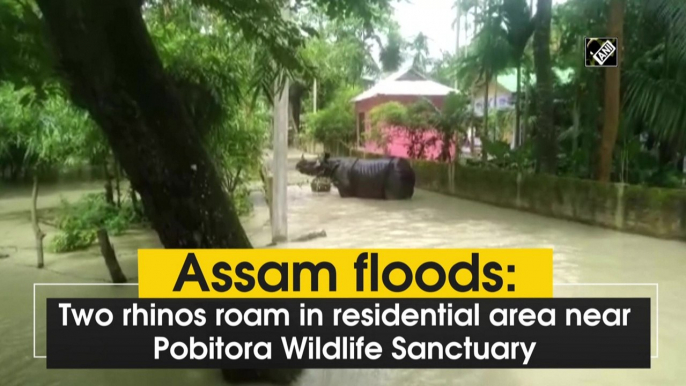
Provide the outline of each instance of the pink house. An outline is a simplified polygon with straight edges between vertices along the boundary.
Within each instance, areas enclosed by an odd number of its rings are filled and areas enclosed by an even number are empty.
[[[392,156],[403,157],[408,157],[408,149],[412,143],[405,128],[393,127],[387,127],[382,130],[388,141],[385,148],[380,148],[378,144],[373,141],[368,140],[365,134],[371,132],[371,125],[368,113],[375,107],[388,102],[397,102],[407,105],[412,103],[423,97],[428,99],[440,109],[446,96],[451,92],[457,92],[457,90],[430,80],[415,70],[411,69],[397,72],[384,79],[352,100],[355,105],[355,110],[357,118],[357,142],[359,147],[368,152],[379,153],[385,153]],[[436,132],[428,129],[420,141],[426,144],[424,151],[424,158],[431,159],[437,158],[442,148],[442,142]],[[450,152],[454,155],[454,145]]]

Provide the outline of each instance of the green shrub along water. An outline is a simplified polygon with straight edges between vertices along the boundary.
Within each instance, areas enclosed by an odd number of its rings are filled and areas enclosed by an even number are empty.
[[[57,253],[62,253],[85,249],[97,242],[97,230],[104,227],[110,235],[116,236],[134,227],[150,227],[148,221],[144,214],[140,202],[136,207],[130,198],[122,199],[119,205],[108,203],[104,193],[90,193],[73,203],[63,200],[54,215],[54,223],[58,230],[51,240],[49,246],[50,251]],[[246,185],[239,185],[231,195],[237,211],[241,217],[252,213],[253,207],[249,197],[250,193]]]
[[[140,208],[136,208],[130,199],[122,200],[119,206],[106,202],[105,194],[99,193],[87,194],[76,202],[71,203],[63,200],[56,213],[55,224],[59,231],[52,239],[49,246],[51,251],[58,253],[73,251],[88,248],[97,240],[97,230],[104,227],[110,234],[115,236],[120,234],[133,226],[147,226],[147,221]]]

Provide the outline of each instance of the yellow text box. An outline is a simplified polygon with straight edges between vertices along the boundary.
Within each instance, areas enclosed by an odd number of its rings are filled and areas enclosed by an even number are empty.
[[[511,298],[516,297],[545,298],[553,296],[553,249],[325,249],[199,249],[193,250],[171,249],[140,249],[139,254],[139,297],[144,298]],[[317,277],[317,288],[312,280]]]

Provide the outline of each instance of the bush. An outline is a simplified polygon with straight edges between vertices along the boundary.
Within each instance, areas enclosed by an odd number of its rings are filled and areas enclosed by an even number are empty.
[[[59,231],[51,241],[50,248],[53,252],[60,253],[83,249],[87,248],[97,240],[97,230],[103,226],[111,235],[119,235],[135,224],[143,224],[146,220],[133,206],[131,201],[123,201],[120,208],[107,203],[103,194],[88,194],[74,203],[63,200],[57,213],[56,220],[56,225]]]
[[[349,143],[355,140],[357,119],[355,115],[354,105],[350,100],[358,94],[359,89],[353,88],[348,88],[339,92],[331,103],[325,108],[315,113],[307,114],[304,118],[304,122],[311,137],[320,142],[326,144]]]
[[[381,129],[385,126],[407,126],[408,118],[407,108],[399,102],[388,102],[370,109],[369,115],[372,129]]]

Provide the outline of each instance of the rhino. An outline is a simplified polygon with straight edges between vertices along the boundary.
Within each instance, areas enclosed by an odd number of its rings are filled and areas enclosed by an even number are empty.
[[[409,161],[403,158],[393,157],[377,159],[363,159],[351,157],[331,157],[329,153],[325,153],[324,155],[313,160],[306,159],[304,153],[295,168],[301,173],[309,176],[329,178],[337,189],[341,198],[351,197],[371,199],[398,200],[405,200],[413,197],[415,185],[415,173]]]

